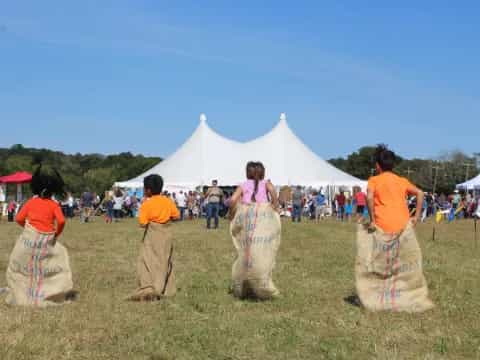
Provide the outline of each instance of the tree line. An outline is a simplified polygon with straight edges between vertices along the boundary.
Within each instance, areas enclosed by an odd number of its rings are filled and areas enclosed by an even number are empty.
[[[126,152],[113,155],[91,154],[66,154],[62,152],[43,149],[27,148],[18,144],[8,148],[0,148],[0,176],[6,175],[19,171],[26,171],[33,172],[40,162],[47,168],[56,168],[63,178],[66,184],[66,190],[78,196],[87,188],[98,193],[102,193],[106,190],[111,188],[114,182],[122,180],[127,180],[137,176],[163,160],[158,157],[147,157]]]
[[[406,159],[398,156],[396,168],[394,170],[397,174],[406,177],[415,184],[425,191],[441,193],[451,193],[454,189],[456,184],[461,183],[479,174],[480,170],[479,161],[480,157],[480,153],[476,153],[470,156],[460,151],[456,150],[455,151],[447,152],[434,159]],[[361,179],[367,180],[374,172],[374,166],[372,159],[375,150],[375,146],[365,146],[356,151],[344,158],[341,157],[328,160],[331,164],[344,171]]]
[[[126,152],[113,155],[91,154],[66,154],[62,152],[43,149],[27,148],[18,144],[8,148],[0,148],[0,175],[5,175],[18,171],[28,171],[33,172],[40,160],[46,167],[54,167],[60,172],[67,186],[66,190],[78,195],[86,189],[100,193],[110,188],[114,182],[135,177],[162,161],[161,157],[147,157]],[[476,160],[480,157],[480,153],[469,156],[459,151],[452,151],[444,154],[435,159],[406,159],[399,157],[395,170],[398,174],[406,177],[425,191],[432,191],[448,193],[454,190],[455,185],[478,174],[480,169]],[[376,146],[365,146],[344,158],[340,157],[328,160],[332,165],[356,177],[366,180],[373,174],[373,168],[372,157]]]

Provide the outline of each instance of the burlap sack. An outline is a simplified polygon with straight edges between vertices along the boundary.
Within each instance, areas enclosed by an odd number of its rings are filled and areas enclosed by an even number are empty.
[[[163,297],[173,297],[176,293],[175,276],[173,264],[173,238],[170,224],[162,224],[150,223],[146,229],[137,262],[137,278],[139,287],[129,299],[134,301],[157,300]]]
[[[403,232],[395,235],[386,234],[380,229],[370,234],[364,226],[359,224],[357,234],[357,256],[355,268],[357,292],[362,304],[370,311],[391,311],[422,312],[434,307],[428,296],[428,288],[423,272],[421,251],[412,225],[409,223]]]
[[[55,234],[39,232],[27,224],[18,239],[11,255],[6,275],[8,287],[7,303],[11,305],[36,306],[40,307],[58,304],[65,301],[73,296],[73,284],[67,249],[55,240]]]
[[[251,297],[263,300],[269,299],[279,294],[279,292],[273,283],[272,278],[272,274],[275,264],[276,255],[280,245],[281,239],[281,222],[278,213],[274,211],[270,204],[253,204],[251,205],[239,205],[237,209],[235,217],[231,223],[230,230],[234,245],[238,253],[238,257],[233,266],[232,272],[234,296],[241,298]]]

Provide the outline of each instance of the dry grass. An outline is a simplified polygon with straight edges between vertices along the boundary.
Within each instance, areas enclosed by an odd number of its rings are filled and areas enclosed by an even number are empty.
[[[418,233],[424,254],[426,276],[437,309],[422,315],[369,313],[346,303],[342,300],[353,292],[354,230],[352,225],[325,222],[319,225],[284,223],[283,240],[274,278],[283,295],[280,299],[267,303],[244,302],[233,299],[227,292],[234,253],[224,222],[219,232],[206,232],[200,222],[188,222],[176,225],[177,240],[176,247],[177,285],[181,288],[175,299],[151,304],[135,304],[123,300],[135,287],[135,263],[141,232],[132,220],[108,226],[98,219],[96,223],[84,225],[74,221],[68,225],[62,241],[69,249],[76,287],[80,292],[80,300],[68,306],[43,310],[7,307],[0,299],[0,359],[278,359],[463,359],[480,359],[480,248],[475,249],[473,239],[473,224],[466,221],[438,227],[436,242],[431,241],[431,224],[421,224]],[[4,274],[10,252],[20,231],[16,225],[1,223],[0,228],[0,272]],[[6,284],[1,277],[0,287]]]

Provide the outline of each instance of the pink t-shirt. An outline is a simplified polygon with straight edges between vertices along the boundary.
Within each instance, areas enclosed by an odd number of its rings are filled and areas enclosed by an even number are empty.
[[[367,204],[367,198],[364,192],[359,192],[355,195],[355,199],[358,206],[366,206]]]
[[[248,180],[241,185],[243,194],[242,201],[243,204],[252,204],[252,196],[255,190],[255,180]],[[267,192],[266,181],[263,180],[258,183],[258,187],[257,192],[255,196],[255,202],[260,204],[261,203],[266,203],[270,200],[268,200]]]

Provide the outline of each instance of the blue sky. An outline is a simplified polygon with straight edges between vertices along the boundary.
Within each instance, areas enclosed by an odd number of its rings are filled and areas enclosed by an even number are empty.
[[[150,155],[166,156],[177,148],[197,126],[199,114],[205,111],[210,125],[223,135],[239,140],[247,140],[266,133],[278,120],[279,112],[286,111],[290,126],[315,152],[326,158],[346,155],[364,145],[385,142],[404,156],[431,157],[453,148],[470,152],[479,151],[480,121],[480,22],[480,3],[475,1],[406,1],[395,3],[382,1],[320,1],[132,1],[44,1],[0,0],[0,148],[18,143],[34,147],[45,147],[68,152],[92,152],[109,153],[128,151]]]

